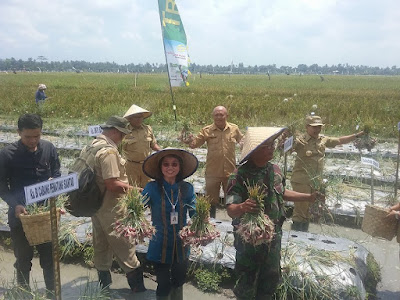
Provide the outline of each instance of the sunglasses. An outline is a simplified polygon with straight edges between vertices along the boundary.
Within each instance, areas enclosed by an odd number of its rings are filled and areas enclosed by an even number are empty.
[[[176,168],[177,167],[179,166],[179,163],[175,162],[171,163],[164,162],[163,161],[162,166],[166,168],[171,166],[172,167]]]

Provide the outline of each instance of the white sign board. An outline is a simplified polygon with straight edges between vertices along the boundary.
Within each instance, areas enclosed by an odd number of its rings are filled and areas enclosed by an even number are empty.
[[[398,129],[400,132],[400,121],[398,124]]]
[[[284,143],[284,153],[285,153],[293,147],[293,136],[289,137]]]
[[[58,195],[64,193],[75,190],[79,188],[78,178],[77,173],[71,173],[71,174],[46,181],[24,187],[26,200],[26,204],[30,204],[50,198]]]
[[[379,169],[379,162],[378,162],[375,160],[371,158],[363,157],[361,157],[361,163],[367,165],[369,165],[375,167],[377,169]]]
[[[95,125],[94,126],[90,126],[88,127],[89,135],[90,136],[96,136],[102,133],[103,130],[102,129],[100,126],[101,125]]]

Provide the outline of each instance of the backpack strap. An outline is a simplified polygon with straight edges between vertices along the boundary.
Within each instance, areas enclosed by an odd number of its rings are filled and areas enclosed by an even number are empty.
[[[98,151],[99,151],[104,148],[114,148],[114,147],[108,144],[99,144],[101,145],[92,146],[94,145],[89,145],[86,150],[86,153],[90,153],[91,154],[95,157]],[[95,166],[89,165],[88,161],[89,155],[86,155],[86,163],[93,171],[95,174]],[[105,188],[101,195],[101,196],[102,201],[104,197],[106,192],[106,190]]]

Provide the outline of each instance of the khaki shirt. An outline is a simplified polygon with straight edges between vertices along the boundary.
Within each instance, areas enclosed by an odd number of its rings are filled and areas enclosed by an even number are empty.
[[[98,213],[102,214],[106,214],[115,215],[112,211],[118,202],[118,198],[122,196],[122,194],[113,192],[106,190],[104,179],[116,178],[124,183],[128,184],[128,181],[125,170],[125,160],[121,156],[118,151],[117,146],[112,140],[103,135],[98,135],[91,145],[107,144],[112,146],[112,148],[109,147],[101,149],[96,153],[95,160],[95,165],[96,181],[101,191],[106,191],[103,201],[103,203]]]
[[[297,153],[290,182],[294,182],[307,185],[312,184],[312,179],[322,180],[321,176],[323,171],[325,152],[326,147],[332,148],[340,144],[339,139],[337,138],[326,137],[321,135],[316,139],[306,133],[302,136],[297,138],[293,148]]]
[[[126,135],[123,141],[122,148],[124,157],[129,161],[131,161],[139,163],[144,161],[151,153],[154,146],[157,142],[154,135],[151,126],[142,124],[139,128],[135,128],[128,124],[128,128],[133,131],[130,134]]]
[[[191,146],[195,148],[199,147],[206,142],[208,150],[207,152],[206,167],[205,175],[209,177],[228,177],[234,170],[236,166],[235,147],[236,143],[239,143],[243,137],[243,135],[240,131],[237,125],[228,122],[223,130],[218,129],[214,123],[203,128],[195,138]]]

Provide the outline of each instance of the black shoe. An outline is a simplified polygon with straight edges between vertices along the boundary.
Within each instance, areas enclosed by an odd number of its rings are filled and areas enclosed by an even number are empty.
[[[46,289],[46,290],[50,291],[54,295],[55,286],[54,279],[54,271],[51,267],[50,269],[43,269],[43,273]]]
[[[98,271],[99,283],[101,288],[104,289],[108,290],[112,282],[111,274],[110,271]]]
[[[23,290],[30,291],[30,271],[22,271],[16,270],[17,283],[18,287],[19,285]]]
[[[142,268],[140,267],[126,274],[127,280],[130,287],[132,291],[136,293],[139,292],[144,292],[147,290],[144,285],[143,272]]]
[[[291,226],[291,230],[306,232],[308,232],[309,224],[309,222],[303,222],[293,221],[292,225]]]
[[[210,209],[210,217],[215,219],[216,217],[216,206],[214,206],[212,205]]]

